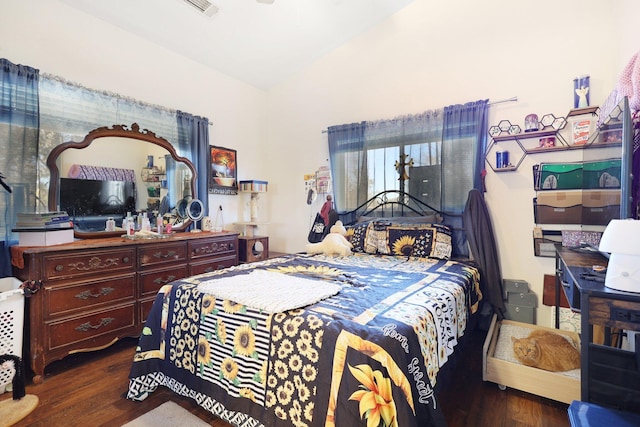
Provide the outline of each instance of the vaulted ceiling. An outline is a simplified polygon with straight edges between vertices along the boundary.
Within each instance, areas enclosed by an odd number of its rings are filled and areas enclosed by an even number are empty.
[[[68,5],[225,74],[265,90],[285,80],[329,52],[388,18],[414,0],[275,0],[271,3],[266,0],[59,0]],[[203,10],[214,13],[204,13],[190,3],[200,4]]]

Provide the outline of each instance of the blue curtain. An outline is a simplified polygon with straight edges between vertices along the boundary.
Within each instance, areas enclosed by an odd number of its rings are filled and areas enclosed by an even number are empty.
[[[484,158],[487,138],[488,108],[488,100],[482,100],[461,105],[453,105],[444,108],[444,116],[442,146],[442,211],[459,215],[445,215],[445,220],[453,229],[453,238],[454,252],[461,256],[469,256],[466,232],[464,228],[463,219],[460,215],[464,213],[470,191],[476,189],[482,194],[483,182]],[[467,170],[469,173],[460,173]]]
[[[487,138],[488,106],[488,100],[481,100],[460,105],[453,105],[445,107],[444,112],[442,155],[443,159],[442,186],[448,190],[443,193],[443,210],[460,212],[464,210],[469,190],[473,188],[482,190],[482,172],[484,168],[484,156]],[[471,169],[471,174],[461,174],[460,171]]]
[[[366,180],[361,178],[366,177],[367,163],[364,140],[365,122],[348,124],[328,127],[328,140],[332,180],[340,185],[333,185],[333,199],[335,209],[340,212],[354,209],[366,201],[368,188]]]
[[[38,163],[39,95],[38,87],[39,71],[31,67],[14,64],[5,59],[0,59],[0,171],[5,177],[5,183],[12,189],[11,193],[0,187],[0,225],[3,231],[1,245],[0,277],[12,276],[9,246],[16,243],[15,238],[11,231],[15,224],[15,213],[20,212],[30,212],[36,208],[36,191]]]
[[[193,197],[202,200],[205,215],[209,215],[208,204],[208,184],[209,158],[210,154],[209,147],[209,122],[207,118],[197,116],[177,110],[178,144],[177,150],[178,154],[191,160],[195,166],[198,174],[196,182],[196,188],[197,194]]]

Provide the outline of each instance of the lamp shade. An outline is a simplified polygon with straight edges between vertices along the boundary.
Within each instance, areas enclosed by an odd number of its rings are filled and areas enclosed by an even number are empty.
[[[599,248],[600,252],[610,252],[610,256],[605,281],[605,286],[613,289],[631,292],[640,292],[640,220],[624,219],[626,220],[612,220],[605,230],[600,241]]]

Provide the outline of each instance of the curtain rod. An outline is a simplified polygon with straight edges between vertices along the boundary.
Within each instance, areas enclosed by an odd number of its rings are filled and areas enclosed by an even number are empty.
[[[510,98],[496,101],[492,102],[490,102],[486,105],[491,105],[508,102],[514,102],[518,101],[518,97],[516,96]],[[325,129],[326,130],[322,130],[321,133],[326,133],[329,131]]]
[[[501,103],[510,102],[514,102],[518,101],[518,97],[516,96],[510,98],[496,101],[490,102],[489,101],[488,105],[492,105]]]

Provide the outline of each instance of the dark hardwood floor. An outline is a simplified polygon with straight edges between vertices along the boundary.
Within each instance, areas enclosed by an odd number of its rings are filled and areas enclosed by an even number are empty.
[[[128,338],[98,352],[74,354],[47,367],[44,382],[38,385],[27,384],[27,393],[37,395],[41,401],[35,411],[17,425],[20,426],[103,426],[118,427],[171,399],[216,427],[231,427],[199,407],[189,399],[181,397],[163,388],[159,389],[143,402],[132,402],[122,397],[127,388],[129,370],[137,340]],[[448,388],[441,393],[438,400],[441,405],[449,427],[499,427],[504,426],[533,427],[541,426],[568,427],[567,405],[511,389],[500,391],[496,384],[482,382],[482,345],[485,333],[479,330],[473,333],[466,349],[465,356],[458,360],[455,379]],[[12,397],[10,392],[0,395],[0,400]]]

